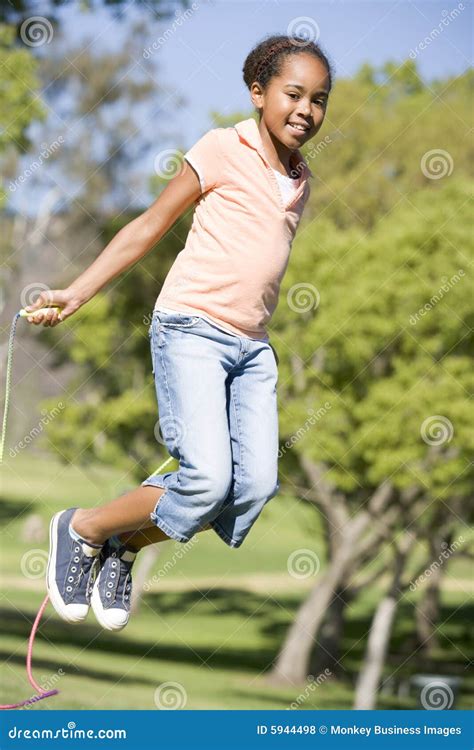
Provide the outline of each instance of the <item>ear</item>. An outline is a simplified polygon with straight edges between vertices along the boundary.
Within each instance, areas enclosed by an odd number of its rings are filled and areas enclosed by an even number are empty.
[[[264,96],[262,88],[258,82],[254,82],[251,86],[250,91],[251,100],[254,106],[259,110],[263,108],[263,102]]]

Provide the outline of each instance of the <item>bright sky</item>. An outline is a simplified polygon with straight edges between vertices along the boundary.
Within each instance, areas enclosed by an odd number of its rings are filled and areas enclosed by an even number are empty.
[[[152,12],[145,13],[132,1],[125,11],[129,20],[145,17],[148,31],[143,40],[143,50],[151,47],[151,55],[131,59],[130,76],[137,65],[166,89],[150,107],[147,118],[137,109],[139,128],[153,136],[156,129],[156,151],[138,163],[140,194],[139,203],[149,203],[148,180],[154,169],[154,155],[166,149],[187,149],[213,126],[211,111],[227,114],[242,113],[244,117],[251,113],[250,97],[242,78],[242,67],[246,56],[255,44],[270,34],[305,30],[321,44],[335,68],[335,87],[338,77],[351,76],[365,60],[377,66],[388,60],[402,62],[415,52],[418,69],[425,80],[459,74],[472,64],[472,5],[467,1],[441,0],[375,0],[361,1],[321,0],[306,3],[295,0],[195,0],[185,19],[180,11],[166,22],[154,20]],[[109,10],[81,12],[78,1],[60,10],[62,30],[74,49],[83,40],[96,53],[119,48],[124,42],[126,23],[114,21]],[[30,203],[26,192],[22,191],[22,211]],[[183,106],[176,103],[176,94],[184,99]],[[20,196],[12,196],[12,207]],[[32,159],[27,154],[25,164]]]
[[[169,118],[190,147],[211,124],[210,110],[223,112],[250,109],[249,93],[243,82],[241,70],[246,56],[252,47],[266,35],[272,33],[288,33],[288,28],[309,28],[310,32],[319,29],[319,41],[335,65],[336,76],[351,76],[365,60],[378,65],[389,59],[401,62],[436,28],[435,34],[417,57],[418,68],[425,79],[460,73],[472,64],[472,6],[468,1],[406,0],[335,1],[301,2],[294,0],[215,0],[211,3],[201,0],[196,0],[197,9],[179,27],[171,22],[157,22],[148,16],[150,27],[149,39],[144,41],[144,49],[155,42],[158,47],[142,64],[152,75],[159,70],[159,80],[186,98],[186,106],[175,112],[170,105]],[[108,14],[103,14],[104,23],[97,12],[89,16],[69,10],[66,15],[71,34],[77,39],[79,29],[102,35],[95,44],[117,42],[119,36],[114,25],[107,28]],[[167,29],[169,33],[163,44],[157,42]]]

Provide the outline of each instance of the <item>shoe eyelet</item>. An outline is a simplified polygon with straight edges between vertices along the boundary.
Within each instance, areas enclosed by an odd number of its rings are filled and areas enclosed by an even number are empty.
[[[110,598],[112,596],[111,592],[106,592],[106,597]]]
[[[71,582],[75,579],[74,578],[73,576],[69,576],[68,579],[69,582]]]
[[[72,592],[72,588],[71,586],[67,586],[66,589],[66,591],[70,592],[71,590]]]
[[[111,588],[113,587],[113,582],[108,582],[107,585],[110,589]]]
[[[71,568],[71,572],[76,572],[77,568],[76,566],[72,566]]]
[[[111,572],[110,575],[113,579],[116,575],[116,574],[115,572]]]
[[[114,560],[111,564],[111,567],[115,568],[117,564],[116,560],[115,562]]]
[[[75,546],[74,551],[75,553],[79,553],[80,552],[80,548],[79,546]]]
[[[79,556],[75,556],[77,557],[74,557],[74,562],[77,563],[78,563],[80,559]]]

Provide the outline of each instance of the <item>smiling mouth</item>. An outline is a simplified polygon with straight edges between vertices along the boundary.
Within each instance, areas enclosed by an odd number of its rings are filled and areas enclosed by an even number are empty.
[[[290,123],[287,123],[287,125],[291,131],[295,134],[299,136],[304,136],[309,130],[309,128],[305,128],[296,126]]]

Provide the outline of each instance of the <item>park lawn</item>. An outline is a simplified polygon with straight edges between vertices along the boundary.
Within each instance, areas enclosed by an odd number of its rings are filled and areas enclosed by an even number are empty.
[[[160,569],[169,561],[166,573],[143,598],[141,608],[121,634],[106,633],[96,626],[92,611],[86,623],[74,627],[59,620],[50,606],[47,610],[35,646],[33,666],[37,681],[59,688],[60,695],[32,706],[29,710],[68,709],[156,709],[155,695],[161,684],[174,683],[164,695],[177,694],[183,708],[262,709],[288,708],[301,694],[300,709],[352,708],[354,682],[359,671],[371,615],[379,592],[374,586],[349,608],[339,675],[318,685],[277,688],[266,683],[265,676],[297,608],[315,579],[294,579],[287,571],[288,554],[298,549],[315,550],[324,565],[318,517],[313,508],[281,493],[267,507],[240,550],[229,549],[212,531],[199,535],[199,542],[178,559],[177,550],[183,546],[167,541],[154,567]],[[24,578],[20,564],[33,549],[45,554],[48,542],[28,543],[20,540],[25,516],[34,511],[47,523],[54,511],[73,505],[91,505],[108,500],[126,490],[119,472],[94,468],[93,473],[42,459],[38,462],[18,456],[6,468],[3,487],[2,602],[2,703],[31,696],[32,691],[26,679],[24,664],[28,632],[44,593],[43,577]],[[468,635],[464,590],[460,587],[443,590],[442,647],[428,672],[462,675],[464,685],[457,708],[469,708],[474,685],[467,673]],[[419,593],[410,593],[402,600],[384,676],[394,675],[398,679],[429,670],[421,654],[413,653],[413,600]],[[417,708],[414,698],[402,700],[392,695],[381,695],[378,708]],[[449,572],[450,579],[463,573],[466,565],[455,562]]]

